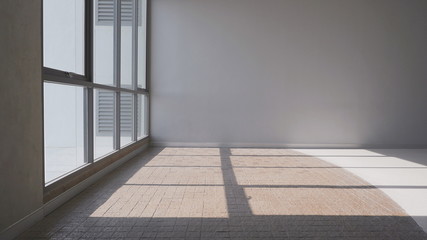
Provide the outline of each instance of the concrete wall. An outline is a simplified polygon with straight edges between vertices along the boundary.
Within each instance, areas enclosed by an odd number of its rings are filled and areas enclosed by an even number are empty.
[[[151,2],[151,114],[151,131],[153,141],[162,144],[191,145],[206,144],[277,146],[282,145],[305,146],[352,146],[379,145],[384,147],[427,145],[427,66],[427,1],[423,0],[262,0],[156,0]]]
[[[9,226],[42,206],[43,184],[42,127],[42,116],[41,41],[41,0],[1,0],[0,5],[0,47],[1,51],[0,60],[0,107],[1,111],[0,118],[0,147],[0,232]]]

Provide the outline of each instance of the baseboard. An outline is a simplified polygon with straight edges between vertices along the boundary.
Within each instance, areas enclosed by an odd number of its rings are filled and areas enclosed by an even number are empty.
[[[265,143],[237,143],[203,142],[170,142],[152,141],[150,146],[159,147],[231,147],[238,148],[236,147],[247,148],[282,148],[305,149],[422,149],[427,148],[427,145],[417,144],[299,144]]]
[[[142,147],[136,150],[117,161],[81,182],[55,198],[48,202],[43,205],[43,206],[32,213],[26,216],[17,222],[10,226],[0,233],[0,240],[11,240],[18,236],[33,225],[43,219],[43,217],[47,215],[65,203],[88,187],[96,182],[101,178],[129,160],[133,158],[147,148],[150,145],[147,143]]]
[[[15,223],[4,230],[0,233],[0,239],[3,240],[9,240],[13,239],[26,230],[39,221],[43,219],[44,215],[43,208],[43,206],[31,213]]]
[[[427,233],[427,216],[411,216],[423,230]]]

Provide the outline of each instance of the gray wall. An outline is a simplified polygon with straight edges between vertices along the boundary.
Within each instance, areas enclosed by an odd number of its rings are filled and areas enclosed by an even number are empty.
[[[18,220],[31,213],[42,206],[43,186],[42,126],[41,53],[41,0],[1,0],[0,5],[0,74],[0,112],[0,149],[0,232]]]
[[[377,145],[389,147],[427,145],[427,13],[427,0],[265,0],[156,0],[151,2],[151,109],[151,130],[153,142],[160,144],[192,145],[206,144],[277,146],[281,145],[300,146],[356,146]]]

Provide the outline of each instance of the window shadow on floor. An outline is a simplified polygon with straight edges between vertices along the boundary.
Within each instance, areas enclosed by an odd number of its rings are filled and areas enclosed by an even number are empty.
[[[234,154],[230,148],[176,150],[168,148],[153,148],[142,155],[131,160],[52,213],[19,237],[19,239],[228,239],[415,239],[427,239],[427,235],[413,220],[373,187],[362,180],[330,164],[294,151],[286,151],[280,154],[269,155],[267,150],[258,155],[245,155]]]

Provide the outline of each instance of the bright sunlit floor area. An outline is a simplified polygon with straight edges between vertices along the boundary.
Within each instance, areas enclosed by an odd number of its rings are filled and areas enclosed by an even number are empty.
[[[151,148],[111,173],[58,209],[21,235],[19,239],[242,239],[419,239],[427,239],[426,229],[427,203],[427,150],[337,150],[242,148]]]

